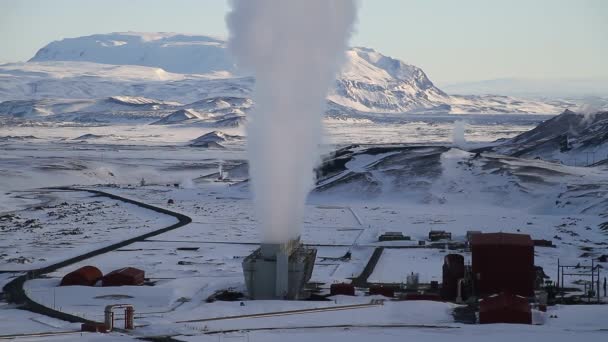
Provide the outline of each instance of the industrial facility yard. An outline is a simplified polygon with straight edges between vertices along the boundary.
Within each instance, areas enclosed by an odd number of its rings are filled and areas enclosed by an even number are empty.
[[[407,275],[418,272],[420,283],[441,282],[443,258],[449,253],[460,253],[469,265],[472,257],[466,245],[468,231],[526,233],[535,240],[550,240],[555,247],[534,247],[535,262],[555,282],[558,264],[588,265],[591,259],[608,253],[605,231],[600,228],[606,217],[593,213],[581,214],[579,210],[603,199],[590,196],[574,209],[550,208],[551,188],[537,181],[535,194],[518,193],[519,202],[497,196],[502,190],[486,189],[484,196],[496,199],[482,203],[475,194],[459,187],[472,186],[470,173],[458,161],[472,160],[473,156],[456,149],[443,152],[442,175],[427,195],[419,192],[362,197],[358,182],[351,183],[356,195],[344,190],[341,182],[329,192],[324,181],[308,200],[301,242],[318,250],[310,285],[315,300],[298,301],[250,300],[245,296],[234,301],[210,300],[223,290],[246,294],[241,263],[259,245],[259,236],[247,182],[241,177],[230,179],[230,170],[226,166],[227,177],[218,181],[217,164],[238,166],[243,145],[234,145],[230,151],[211,150],[205,165],[193,169],[194,181],[179,181],[166,171],[189,160],[165,160],[128,154],[126,145],[90,145],[91,149],[76,151],[82,163],[94,166],[107,160],[101,154],[110,149],[123,155],[122,164],[143,162],[154,167],[150,182],[131,176],[131,184],[89,185],[63,189],[38,189],[6,193],[5,201],[28,199],[21,208],[2,215],[2,242],[12,248],[3,250],[0,280],[4,286],[22,273],[176,224],[177,218],[85,190],[99,191],[189,216],[191,223],[62,267],[26,281],[23,286],[27,298],[48,308],[92,321],[103,322],[105,305],[120,303],[135,306],[135,331],[96,336],[102,340],[120,340],[135,337],[169,336],[180,341],[250,340],[255,341],[326,339],[334,334],[342,339],[390,341],[396,337],[429,340],[446,336],[463,339],[530,340],[548,339],[564,341],[577,337],[593,342],[606,339],[606,305],[556,305],[543,312],[533,309],[533,326],[513,328],[502,325],[472,325],[456,320],[458,304],[421,300],[399,300],[366,293],[371,284],[405,288]],[[0,307],[0,335],[43,333],[62,333],[57,336],[21,336],[25,340],[77,340],[81,334],[80,325],[17,309],[13,303]],[[105,273],[126,266],[145,270],[145,285],[116,287],[58,286],[63,276],[85,265],[93,265]],[[563,180],[575,185],[582,180],[576,173],[585,174],[584,181],[602,180],[606,171],[596,168],[575,168],[524,159],[509,162],[558,170]],[[30,152],[38,154],[69,153],[62,145],[34,142],[17,149],[15,144],[4,145],[4,159]],[[368,169],[390,154],[356,156],[346,167],[353,172]],[[357,282],[356,296],[329,296],[331,284]],[[567,296],[581,296],[586,277],[566,277],[564,286],[570,289]],[[380,242],[377,237],[387,232],[402,232],[409,240]],[[429,231],[443,230],[451,233],[452,239],[433,242],[428,240]],[[66,185],[63,176],[53,185]],[[167,149],[150,145],[147,149]],[[435,146],[423,153],[434,153]],[[28,173],[41,172],[34,167]],[[58,171],[69,174],[80,171]]]
[[[0,341],[305,342],[435,342],[608,342],[608,79],[604,57],[607,9],[601,1],[426,1],[290,0],[58,1],[0,0],[0,38],[7,40],[0,51]],[[367,44],[377,44],[397,57],[386,55]],[[426,71],[403,60],[424,64]],[[171,33],[186,28],[194,34]]]

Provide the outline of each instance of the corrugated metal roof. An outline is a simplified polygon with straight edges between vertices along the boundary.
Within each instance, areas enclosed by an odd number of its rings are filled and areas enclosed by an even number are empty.
[[[73,285],[90,286],[94,286],[97,281],[102,278],[102,272],[97,268],[93,266],[84,266],[74,271],[69,273],[63,277],[60,286],[69,286]]]
[[[111,272],[102,278],[102,286],[111,286],[134,285],[140,285],[144,283],[145,279],[145,273],[143,270],[131,267],[126,267],[124,268],[118,269]]]

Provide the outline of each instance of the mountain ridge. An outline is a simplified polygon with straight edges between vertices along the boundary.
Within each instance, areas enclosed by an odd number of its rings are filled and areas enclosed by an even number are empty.
[[[119,32],[64,39],[52,42],[42,48],[24,65],[0,65],[0,82],[4,75],[34,78],[20,83],[15,77],[7,79],[6,86],[0,86],[0,99],[15,100],[7,96],[21,92],[24,99],[29,99],[44,89],[46,97],[79,98],[104,97],[119,95],[150,97],[167,101],[190,102],[215,96],[249,96],[254,82],[240,74],[228,52],[225,40],[201,35],[188,35],[172,33]],[[328,95],[329,101],[349,110],[373,113],[524,113],[559,114],[568,104],[516,99],[506,96],[486,95],[464,96],[449,95],[437,87],[420,68],[366,47],[353,47],[346,52],[346,62],[336,80],[335,86]],[[116,87],[107,87],[106,72],[121,81]],[[52,70],[54,64],[58,64],[50,80],[37,72],[37,67],[42,70]],[[61,75],[62,68],[73,77],[67,78]],[[62,93],[59,88],[65,84],[71,88]],[[82,72],[68,71],[73,67],[81,68]],[[129,74],[130,68],[136,71],[136,77]],[[69,85],[73,79],[78,85]],[[146,84],[142,85],[140,79],[145,79]],[[113,90],[124,93],[109,93]]]

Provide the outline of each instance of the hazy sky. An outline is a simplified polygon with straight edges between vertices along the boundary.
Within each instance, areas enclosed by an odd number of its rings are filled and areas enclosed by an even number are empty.
[[[439,84],[510,77],[543,78],[608,78],[608,0],[361,0],[358,30],[352,44],[372,47],[386,54],[423,68],[432,80]],[[38,49],[53,40],[90,34],[123,31],[161,31],[226,36],[224,17],[229,8],[226,0],[0,0],[0,62],[24,61],[33,56]]]

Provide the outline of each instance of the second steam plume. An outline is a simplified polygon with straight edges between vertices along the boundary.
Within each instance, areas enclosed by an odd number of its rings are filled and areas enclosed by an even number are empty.
[[[234,0],[227,21],[230,34],[229,47],[239,67],[254,73],[256,80],[253,95],[255,105],[248,127],[248,154],[256,214],[261,225],[263,242],[280,243],[299,237],[305,206],[305,202],[314,180],[313,170],[318,158],[318,145],[321,139],[322,125],[321,120],[325,107],[327,93],[333,83],[342,61],[356,18],[356,3],[352,0],[291,0],[287,1],[265,0]]]

